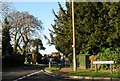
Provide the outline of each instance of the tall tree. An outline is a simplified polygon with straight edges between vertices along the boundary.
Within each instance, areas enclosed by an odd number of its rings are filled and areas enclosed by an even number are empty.
[[[51,31],[50,35],[52,40],[51,41],[52,43],[50,44],[55,44],[55,46],[58,51],[66,54],[66,56],[70,53],[72,52],[72,38],[71,40],[72,36],[72,32],[71,34],[72,30],[71,21],[71,13],[70,12],[72,11],[69,10],[70,8],[69,7],[72,5],[69,6],[68,4],[70,3],[66,3],[66,4],[68,8],[69,9],[67,10],[65,10],[63,9],[60,3],[58,3],[60,11],[59,11],[57,15],[53,9],[53,13],[55,16],[55,21],[54,19],[55,23],[55,24],[51,26],[53,27],[54,31],[50,30]]]
[[[31,41],[29,40],[34,38],[32,37],[36,37],[40,36],[39,34],[42,29],[43,29],[42,24],[42,22],[32,15],[27,12],[25,12],[13,11],[11,8],[11,3],[7,2],[0,2],[0,15],[2,15],[2,22],[4,22],[5,18],[7,18],[7,22],[9,22],[9,30],[8,29],[4,29],[8,31],[9,31],[10,37],[11,41],[12,41],[11,43],[13,47],[14,54],[17,54],[18,52],[22,54],[22,55],[26,55],[27,57],[28,43]]]
[[[107,48],[111,47],[112,48],[120,47],[120,43],[117,41],[120,39],[119,32],[118,32],[120,28],[119,25],[120,17],[119,19],[120,6],[120,2],[116,3],[112,2],[108,3],[100,2],[93,3],[95,2],[75,2],[74,6],[75,10],[74,12],[75,16],[76,37],[76,47],[77,51],[76,52],[77,54],[82,53],[97,54],[103,48]],[[52,26],[54,30],[50,30],[50,36],[52,33],[52,40],[49,42],[53,42],[50,44],[55,44],[57,50],[67,55],[71,53],[72,53],[72,32],[71,9],[71,2],[66,2],[66,10],[64,10],[62,6],[58,2],[59,7],[59,10],[57,14],[53,11],[55,18],[55,24],[53,25]]]
[[[3,64],[6,63],[11,62],[11,60],[13,57],[13,49],[11,43],[10,45],[11,38],[10,40],[9,27],[10,29],[9,22],[8,23],[7,19],[5,19],[4,24],[2,26],[2,54],[3,60]]]
[[[17,12],[19,11],[12,13],[11,12],[10,17],[12,17],[11,26],[10,33],[11,37],[14,42],[13,44],[14,46],[14,51],[16,52],[19,47],[19,51],[23,54],[26,54],[26,51],[29,40],[30,42],[31,37],[36,35],[36,33],[39,34],[37,33],[39,29],[39,32],[42,28],[41,23],[42,25],[41,21],[36,18],[32,15],[31,15],[27,12]]]
[[[30,44],[31,44],[33,48],[34,46],[38,54],[39,52],[39,50],[45,50],[45,47],[43,47],[43,44],[41,40],[37,38],[35,39],[30,40]]]
[[[42,40],[41,40],[38,38],[30,40],[30,48],[32,45],[32,48],[31,47],[32,50],[32,60],[34,64],[34,61],[40,63],[41,61],[42,56],[40,52],[40,50],[45,50],[45,46],[44,48],[43,45]],[[35,48],[35,50],[32,49],[33,48]]]
[[[6,2],[8,1],[4,2],[6,1],[0,1],[0,18],[1,22],[4,22],[4,19],[13,11],[14,11],[13,7],[13,3],[11,2]]]

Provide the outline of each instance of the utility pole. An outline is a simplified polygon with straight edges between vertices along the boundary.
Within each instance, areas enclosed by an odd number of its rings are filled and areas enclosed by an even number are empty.
[[[73,32],[73,46],[72,44],[73,50],[73,71],[76,71],[77,70],[76,63],[76,51],[75,38],[75,30],[74,17],[74,0],[72,0],[72,20]]]

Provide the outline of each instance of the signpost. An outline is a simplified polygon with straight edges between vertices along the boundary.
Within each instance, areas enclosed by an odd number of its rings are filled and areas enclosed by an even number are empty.
[[[100,64],[110,64],[110,73],[112,73],[112,64],[114,64],[114,61],[93,61],[93,64],[95,64],[95,70],[97,73],[98,69],[97,65]]]
[[[49,58],[49,68],[51,68],[51,66],[52,58]]]

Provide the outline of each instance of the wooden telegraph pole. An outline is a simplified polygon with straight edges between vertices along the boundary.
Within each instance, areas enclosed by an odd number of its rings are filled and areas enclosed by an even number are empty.
[[[72,0],[72,20],[73,32],[73,46],[72,44],[73,50],[73,71],[76,71],[77,70],[76,63],[76,51],[75,38],[75,30],[74,17],[74,0]]]

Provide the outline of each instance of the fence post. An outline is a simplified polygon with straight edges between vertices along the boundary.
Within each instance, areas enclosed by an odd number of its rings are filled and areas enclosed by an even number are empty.
[[[112,64],[110,64],[110,73],[112,73]]]
[[[98,68],[96,63],[95,66],[95,72],[98,72]]]
[[[49,68],[51,68],[51,62],[49,60]]]

